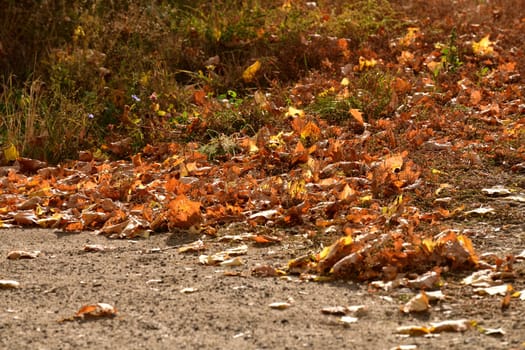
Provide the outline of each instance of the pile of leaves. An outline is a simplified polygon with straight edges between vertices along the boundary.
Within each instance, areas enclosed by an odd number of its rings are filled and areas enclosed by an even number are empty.
[[[146,237],[153,232],[188,230],[212,237],[220,235],[219,229],[233,223],[244,223],[243,230],[258,232],[271,227],[272,235],[253,235],[255,243],[276,243],[291,233],[328,237],[336,242],[316,252],[291,260],[286,271],[314,278],[325,275],[363,280],[393,280],[401,274],[433,271],[439,275],[443,269],[510,269],[508,260],[493,257],[488,261],[481,260],[468,236],[443,224],[447,219],[464,217],[470,213],[463,203],[456,203],[450,195],[458,190],[458,173],[490,164],[521,176],[525,168],[524,110],[515,54],[497,46],[490,34],[480,35],[477,40],[459,42],[454,36],[445,44],[430,41],[420,27],[411,27],[382,53],[364,49],[358,53],[350,52],[343,39],[338,42],[342,62],[325,62],[326,72],[316,72],[289,88],[290,104],[285,105],[260,91],[256,91],[254,101],[260,110],[279,116],[281,124],[262,127],[253,137],[241,134],[221,135],[215,146],[224,148],[223,157],[210,158],[199,144],[177,142],[149,145],[128,160],[111,160],[89,151],[81,153],[79,160],[54,167],[33,159],[17,158],[14,165],[2,168],[0,183],[0,226],[6,228],[18,226],[52,228],[69,232],[92,230],[112,238]],[[386,71],[392,77],[385,88],[386,103],[379,106],[371,90],[355,93],[359,78],[371,77]],[[196,89],[194,98],[202,108],[212,114],[215,102]],[[107,151],[119,155],[125,144],[124,140],[106,145]],[[207,125],[200,116],[187,126],[188,133]],[[247,81],[257,74],[261,64],[257,61],[244,74]],[[342,113],[344,117],[333,118],[332,112]],[[458,54],[460,48],[465,52],[460,61]]]

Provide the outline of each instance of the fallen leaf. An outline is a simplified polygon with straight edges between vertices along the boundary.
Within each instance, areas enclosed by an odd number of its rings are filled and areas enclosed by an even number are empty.
[[[358,109],[350,109],[349,113],[360,125],[364,125],[364,122],[361,111]]]
[[[14,280],[0,280],[0,289],[11,289],[18,288],[20,287],[20,283]]]
[[[231,256],[242,255],[243,255],[247,254],[248,250],[248,246],[246,245],[240,245],[240,246],[228,249],[224,251],[227,254]]]
[[[109,304],[105,303],[99,303],[95,304],[87,305],[81,307],[77,312],[74,317],[75,318],[83,319],[90,318],[113,317],[117,315],[117,309],[113,306]]]
[[[350,316],[343,316],[340,318],[340,322],[347,325],[350,324],[358,322],[358,318]]]
[[[39,256],[41,252],[42,251],[35,250],[37,251],[30,251],[16,250],[8,253],[7,258],[8,259],[14,260],[21,259],[33,259]]]
[[[472,42],[472,46],[473,52],[477,55],[481,56],[485,56],[490,55],[494,53],[494,48],[493,46],[494,42],[489,41],[490,35],[491,34],[487,34],[486,36],[482,38],[479,42]]]
[[[320,310],[323,314],[338,315],[336,316],[346,315],[350,314],[356,316],[361,316],[367,313],[369,308],[365,305],[354,305],[352,306],[334,306],[324,307]]]
[[[287,302],[274,302],[270,304],[269,303],[269,307],[274,309],[283,310],[289,308],[291,305],[291,303]]]
[[[269,265],[256,265],[252,270],[252,274],[253,276],[262,277],[274,277],[279,275],[283,275],[284,273],[285,272],[281,271],[274,267]]]
[[[239,266],[243,265],[244,262],[243,261],[240,257],[236,257],[234,258],[228,259],[221,262],[220,263],[221,266],[225,266],[230,267],[235,266]]]
[[[376,66],[377,62],[374,58],[368,59],[365,58],[361,56],[360,58],[359,56],[359,63],[358,70],[361,71],[365,70],[366,69],[372,68]]]
[[[512,191],[508,189],[503,186],[499,185],[488,188],[484,188],[480,191],[483,191],[481,192],[489,196],[504,196],[508,195],[512,193]]]
[[[184,228],[189,228],[195,225],[200,224],[202,220],[201,207],[201,203],[196,201],[192,201],[184,195],[178,195],[175,199],[169,202],[168,207],[169,208],[167,217],[169,226],[173,227]]]
[[[431,333],[431,329],[427,328],[428,327],[411,325],[409,326],[401,326],[396,328],[396,333],[401,334],[406,334],[412,336],[420,336],[424,335],[429,334]]]
[[[463,214],[466,216],[472,216],[477,215],[482,216],[488,214],[494,214],[496,209],[489,207],[483,208],[485,207],[481,207],[468,211],[467,211]]]
[[[434,271],[430,271],[412,280],[408,280],[406,284],[408,287],[416,289],[425,290],[433,289],[439,285],[441,278],[440,273]]]
[[[506,295],[508,288],[510,285],[503,284],[501,285],[483,288],[478,288],[474,289],[474,292],[480,295],[492,295],[490,296],[497,295],[502,295],[502,296]]]
[[[35,225],[38,223],[38,219],[36,215],[34,214],[33,210],[28,210],[30,211],[20,211],[16,213],[13,217],[14,220],[17,224],[25,226],[30,226]]]
[[[246,68],[242,75],[244,82],[248,83],[253,81],[255,77],[255,76],[260,69],[261,67],[261,62],[258,60],[253,63],[253,64]]]
[[[224,261],[228,258],[228,255],[223,252],[222,253],[218,253],[211,255],[200,255],[199,258],[199,262],[204,265],[216,265]]]
[[[7,143],[9,144],[3,146],[1,150],[3,153],[3,159],[7,162],[11,162],[16,160],[19,156],[18,150],[17,150],[16,146],[12,143]],[[0,165],[4,165],[5,164],[0,164]]]
[[[205,250],[206,248],[203,241],[199,239],[199,240],[183,245],[184,246],[179,247],[178,251],[179,253],[194,252]]]
[[[389,349],[392,350],[415,350],[419,347],[416,345],[408,344],[406,345],[399,345],[395,347]]]
[[[325,314],[336,315],[346,315],[347,311],[348,313],[347,307],[341,306],[332,306],[330,307],[323,307],[321,310],[321,312]]]
[[[436,290],[438,291],[427,291],[425,292],[429,300],[430,301],[443,300],[447,299],[441,290]]]
[[[403,334],[407,334],[411,336],[421,336],[426,335],[431,333],[452,332],[463,332],[471,328],[475,323],[474,321],[470,321],[465,319],[458,320],[448,320],[441,322],[431,323],[429,327],[425,326],[401,326],[396,329],[396,333]]]
[[[506,332],[501,328],[483,328],[481,332],[482,333],[486,335],[493,336],[502,336],[506,335]]]
[[[471,328],[472,328],[474,322],[466,319],[461,319],[459,320],[448,320],[440,322],[435,323],[431,323],[431,333],[452,332],[463,332]]]
[[[488,268],[483,270],[475,271],[470,275],[464,278],[462,281],[463,284],[469,285],[477,287],[487,287],[491,286],[495,284],[493,277],[494,272]]]
[[[429,300],[425,292],[422,291],[417,295],[410,299],[401,309],[402,312],[406,313],[417,312],[421,312],[428,311],[430,308]]]
[[[90,252],[104,252],[108,250],[115,249],[113,248],[99,244],[87,244],[83,246],[83,251]]]

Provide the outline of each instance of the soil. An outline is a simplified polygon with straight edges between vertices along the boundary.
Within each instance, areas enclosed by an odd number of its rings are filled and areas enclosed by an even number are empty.
[[[147,239],[113,240],[89,232],[69,233],[47,229],[13,228],[0,230],[0,279],[20,282],[19,288],[0,288],[0,348],[21,349],[291,349],[525,349],[525,299],[521,293],[510,294],[510,303],[500,295],[482,295],[461,281],[473,271],[442,272],[444,300],[431,301],[430,311],[405,313],[399,309],[420,291],[403,287],[385,290],[370,283],[347,281],[312,281],[292,275],[262,277],[253,272],[285,267],[290,260],[306,253],[316,252],[339,237],[337,233],[314,238],[303,232],[272,232],[284,239],[278,243],[226,242],[220,239],[226,234],[238,234],[252,231],[241,222],[225,226],[214,236],[181,231],[153,235]],[[435,167],[448,173],[448,177],[429,185],[437,187],[446,180],[455,190],[450,194],[453,203],[466,205],[467,209],[493,207],[494,214],[453,217],[441,226],[461,231],[472,240],[475,250],[481,254],[495,253],[501,258],[521,255],[525,246],[525,213],[523,201],[489,197],[480,191],[498,184],[510,188],[523,196],[525,185],[523,170],[511,170],[510,159],[464,163],[450,151],[429,153],[412,155],[421,166]],[[411,1],[409,6],[397,5],[410,16],[422,19],[419,25],[438,22],[450,29],[450,21],[461,29],[473,23],[488,27],[487,33],[500,33],[500,44],[506,47],[517,46],[517,68],[524,75],[522,32],[504,29],[521,15],[523,2],[486,1],[482,12],[474,1],[455,1],[453,10],[450,1],[435,1],[436,7],[428,6],[428,1]],[[467,319],[467,330],[412,336],[399,334],[397,328],[410,325],[428,326],[434,322]],[[246,244],[248,248],[239,266],[204,265],[199,262],[200,254],[211,254]],[[106,302],[117,309],[115,316],[74,317],[83,306]],[[510,281],[514,291],[525,291],[525,260],[515,259]],[[364,305],[357,313],[347,312],[353,319],[321,312],[326,307],[346,307]],[[180,252],[179,247],[202,238],[207,249],[202,252]],[[5,259],[14,250],[41,251],[34,259]],[[101,244],[105,251],[86,252],[85,245]],[[287,302],[283,308],[271,308],[270,303]]]
[[[309,249],[316,244],[301,235],[293,236],[287,243],[258,247],[250,245],[243,265],[236,267],[202,266],[196,253],[179,253],[178,248],[182,242],[199,239],[192,234],[155,235],[143,240],[112,240],[90,233],[66,234],[49,230],[12,229],[1,231],[0,253],[4,258],[9,251],[20,249],[42,251],[36,259],[0,260],[0,277],[20,282],[20,288],[1,290],[0,307],[0,347],[14,349],[138,349],[142,348],[157,349],[361,349],[365,348],[388,349],[403,345],[414,345],[422,349],[500,349],[523,348],[525,323],[522,316],[525,311],[524,301],[512,300],[510,307],[503,312],[500,307],[502,296],[474,296],[471,288],[460,284],[460,278],[469,274],[450,275],[441,289],[448,298],[432,305],[432,311],[420,314],[403,314],[399,308],[417,292],[407,289],[386,291],[350,281],[308,282],[295,277],[258,277],[251,273],[258,264],[278,266],[284,265],[299,251]],[[396,334],[397,327],[466,318],[477,322],[476,326],[464,332],[443,333],[428,337],[409,337]],[[82,306],[101,302],[110,304],[117,308],[117,316],[88,319],[71,319]],[[344,324],[339,316],[321,313],[322,307],[363,305],[367,308],[357,314],[357,322]],[[525,239],[525,231],[517,226],[495,232],[484,228],[485,238],[491,235],[494,242],[506,242],[506,237],[512,237],[518,241]],[[205,242],[210,253],[241,245],[210,239]],[[85,252],[85,244],[100,244],[108,249],[103,252]],[[483,328],[503,328],[505,335],[488,335],[481,333]],[[273,309],[268,305],[275,302],[286,302],[291,305],[285,309]],[[525,288],[522,279],[514,288]],[[507,249],[504,243],[499,248]]]

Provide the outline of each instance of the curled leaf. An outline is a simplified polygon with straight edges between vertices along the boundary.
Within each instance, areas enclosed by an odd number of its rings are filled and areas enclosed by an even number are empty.
[[[0,280],[0,289],[11,289],[18,288],[20,287],[20,283],[14,280]]]
[[[257,72],[260,70],[261,66],[261,62],[258,60],[255,62],[247,68],[245,70],[242,75],[244,82],[248,83],[253,81]]]
[[[98,304],[93,304],[82,306],[77,312],[73,318],[78,318],[82,319],[91,318],[112,317],[116,316],[117,310],[114,306],[106,303],[96,303]]]
[[[16,250],[8,253],[7,258],[11,260],[24,259],[33,259],[39,256],[41,252],[37,250],[35,251],[30,251]]]
[[[419,312],[421,312],[428,311],[430,307],[429,300],[425,292],[422,291],[422,292],[410,299],[401,309],[404,313]]]

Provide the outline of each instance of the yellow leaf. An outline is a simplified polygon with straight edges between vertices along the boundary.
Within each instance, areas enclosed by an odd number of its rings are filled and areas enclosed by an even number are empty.
[[[296,108],[290,106],[288,110],[285,115],[285,117],[291,117],[296,116],[303,117],[305,113],[304,112],[304,111],[300,109],[296,109]]]
[[[396,214],[398,214],[401,209],[402,211],[403,199],[403,195],[398,195],[392,203],[387,207],[383,207],[382,210],[382,214],[384,215],[388,218],[390,218]]]
[[[4,156],[4,158],[7,162],[16,160],[19,156],[18,152],[14,144],[13,143],[9,143],[3,150]]]
[[[360,58],[359,56],[359,70],[362,71],[362,70],[374,67],[377,63],[377,61],[376,60],[372,58],[373,59],[368,60],[361,56]]]
[[[83,26],[77,26],[74,31],[73,35],[73,39],[75,42],[78,41],[79,38],[83,38],[86,35],[82,27]]]
[[[296,181],[293,181],[290,183],[288,191],[291,198],[296,199],[304,198],[307,195],[306,186],[305,180],[301,179],[300,179]]]
[[[407,34],[402,38],[400,40],[400,44],[404,46],[407,46],[414,42],[417,37],[420,33],[420,28],[418,27],[409,27],[407,30]]]
[[[242,77],[245,82],[248,83],[254,80],[256,74],[259,70],[261,67],[261,63],[258,59],[256,62],[251,65],[243,72]]]
[[[370,195],[365,195],[367,196],[363,196],[359,199],[361,203],[371,202],[370,201],[372,200],[372,196]]]
[[[435,74],[439,73],[442,69],[443,68],[443,64],[442,62],[438,62],[432,61],[427,63],[427,66],[430,71]]]
[[[438,169],[432,168],[431,170],[432,174],[437,175],[445,175],[448,174]]]
[[[340,83],[343,86],[348,86],[350,82],[348,78],[345,77],[345,79],[344,77]]]
[[[284,0],[283,5],[281,7],[282,10],[286,12],[289,12],[290,11],[292,7],[291,0]]]
[[[490,34],[487,34],[486,36],[482,38],[479,42],[473,42],[472,45],[473,52],[477,55],[483,56],[488,55],[494,54],[494,50],[493,46],[494,42],[489,41]]]

